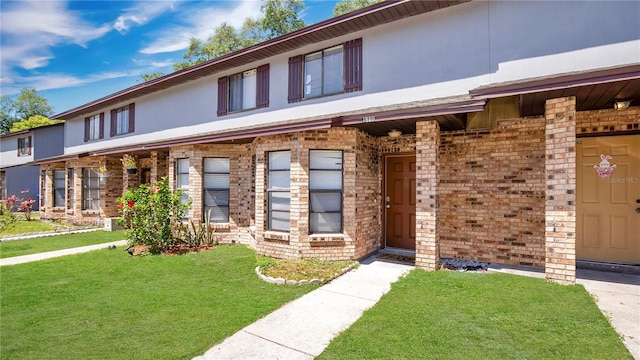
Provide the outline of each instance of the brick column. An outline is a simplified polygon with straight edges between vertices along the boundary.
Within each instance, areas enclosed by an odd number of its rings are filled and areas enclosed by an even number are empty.
[[[545,249],[546,253],[545,268],[546,280],[563,284],[575,284],[575,251],[576,209],[575,205],[576,175],[576,124],[575,117],[576,101],[575,97],[560,98],[548,100],[545,107],[546,129],[546,155],[545,159],[546,183],[545,222]]]
[[[416,190],[417,194],[416,215],[416,266],[428,270],[437,270],[439,265],[440,248],[439,243],[439,163],[440,130],[438,121],[421,121],[416,124],[417,131],[416,140],[417,183]]]

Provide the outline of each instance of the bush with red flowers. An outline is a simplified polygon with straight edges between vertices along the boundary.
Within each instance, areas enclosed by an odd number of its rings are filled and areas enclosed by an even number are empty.
[[[152,186],[142,184],[138,189],[129,189],[118,200],[118,207],[121,217],[120,224],[126,229],[130,246],[143,245],[147,247],[151,253],[159,253],[175,247],[181,240],[174,229],[179,228],[185,213],[189,207],[191,200],[186,203],[181,201],[183,191],[178,189],[173,191],[169,188],[167,178],[163,178]]]

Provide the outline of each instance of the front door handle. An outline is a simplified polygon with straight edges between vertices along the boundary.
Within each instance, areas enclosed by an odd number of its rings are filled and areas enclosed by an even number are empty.
[[[640,213],[640,207],[639,207],[635,209],[636,214],[637,213]]]

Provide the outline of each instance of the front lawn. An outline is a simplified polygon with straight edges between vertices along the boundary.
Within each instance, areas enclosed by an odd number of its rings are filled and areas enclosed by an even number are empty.
[[[254,252],[244,246],[221,246],[209,251],[178,256],[131,257],[121,248],[114,250],[104,250],[18,265],[0,267],[2,286],[0,290],[0,346],[4,359],[188,359],[203,353],[215,344],[286,303],[318,287],[316,286],[279,286],[260,281],[254,271],[256,263]]]
[[[353,325],[333,341],[318,359],[633,359],[618,336],[582,286],[564,286],[545,282],[544,280],[504,274],[463,273],[446,271],[430,272],[416,270],[392,285],[391,291]]]
[[[0,258],[5,258],[58,250],[97,244],[127,239],[124,231],[117,231],[109,232],[98,230],[90,232],[38,237],[33,239],[15,240],[0,242]]]
[[[0,230],[0,237],[8,236],[12,236],[25,234],[34,233],[50,232],[55,230],[55,228],[50,222],[40,221],[36,218],[35,220],[28,221],[22,220],[18,220],[14,222],[10,223]]]

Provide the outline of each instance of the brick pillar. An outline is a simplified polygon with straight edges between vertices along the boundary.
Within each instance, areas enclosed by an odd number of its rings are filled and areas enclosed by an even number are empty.
[[[416,266],[428,270],[437,270],[439,265],[439,257],[440,253],[439,240],[439,163],[440,129],[437,121],[421,121],[416,124],[417,132],[416,139],[417,183],[416,190],[417,194],[416,215]]]
[[[168,163],[168,154],[165,152],[151,151],[151,170],[150,179],[151,185],[158,181],[163,177],[168,176],[168,169],[167,171]]]
[[[576,104],[575,96],[555,99],[547,100],[545,108],[546,128],[546,155],[545,159],[546,183],[545,222],[545,249],[546,253],[545,268],[546,280],[563,284],[575,284],[575,251],[576,209],[575,205],[576,175],[576,128],[575,114]]]

